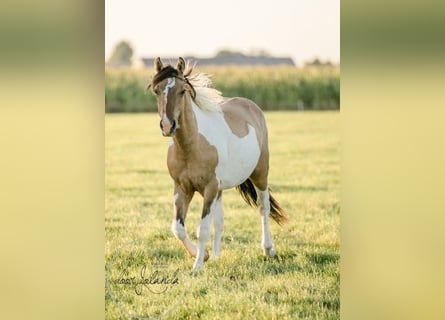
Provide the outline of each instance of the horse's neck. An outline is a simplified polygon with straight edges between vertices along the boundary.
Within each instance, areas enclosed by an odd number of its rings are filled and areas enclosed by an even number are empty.
[[[173,139],[175,144],[184,152],[192,152],[197,145],[198,133],[198,129],[192,105],[191,99],[187,97],[186,101],[179,120],[179,127],[175,134]]]

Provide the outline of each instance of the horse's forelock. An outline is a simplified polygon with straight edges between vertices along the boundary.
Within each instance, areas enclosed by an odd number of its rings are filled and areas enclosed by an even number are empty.
[[[155,88],[154,87],[165,79],[174,77],[178,78],[179,74],[178,70],[173,67],[174,66],[168,65],[163,68],[153,77],[151,87]],[[183,74],[184,79],[189,86],[191,87],[192,93],[193,100],[196,96],[196,92],[193,85],[189,82],[188,78],[191,74],[195,65],[191,65],[187,60],[186,68]]]
[[[197,106],[204,110],[209,110],[207,111],[215,110],[215,106],[223,100],[221,93],[217,90],[210,88],[212,82],[208,75],[202,73],[192,74],[194,68],[196,64],[191,64],[190,61],[187,61],[184,72],[180,75],[178,70],[170,65],[164,67],[153,77],[151,87],[154,88],[158,84],[164,80],[171,77],[182,79],[190,86],[192,99],[196,102]]]
[[[154,87],[159,83],[168,78],[175,77],[179,76],[178,75],[178,71],[173,67],[171,65],[167,65],[162,69],[153,77],[152,82],[152,86]]]

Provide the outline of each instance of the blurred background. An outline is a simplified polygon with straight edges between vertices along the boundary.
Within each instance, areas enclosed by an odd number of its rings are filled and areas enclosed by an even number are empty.
[[[238,1],[210,2],[202,0],[193,0],[186,3],[174,3],[167,8],[164,3],[135,0],[128,1],[106,0],[105,5],[105,96],[106,112],[156,112],[155,96],[144,92],[153,74],[153,59],[159,55],[165,63],[175,64],[179,55],[197,64],[197,71],[211,74],[213,81],[213,86],[222,92],[225,97],[240,96],[252,99],[264,110],[339,110],[340,103],[340,2],[323,0],[311,1],[300,1],[278,0],[272,5],[256,1]]]
[[[1,1],[0,99],[1,175],[0,184],[1,240],[2,261],[0,269],[3,278],[0,295],[0,319],[104,319],[104,217],[104,85],[103,68],[119,41],[127,41],[134,51],[131,59],[156,56],[173,57],[190,55],[211,58],[224,48],[250,55],[255,47],[277,57],[291,57],[298,70],[317,56],[323,62],[340,63],[338,56],[324,54],[320,47],[339,44],[339,35],[327,35],[339,31],[338,12],[338,1],[272,1],[266,9],[262,1],[214,2],[203,5],[195,1],[171,2],[150,1],[145,8],[132,1],[106,1],[44,0],[38,1]],[[445,69],[443,59],[445,55],[443,1],[381,1],[363,2],[344,0],[341,4],[342,95],[341,100],[341,311],[343,319],[444,319],[445,269],[444,241],[445,173],[443,88]],[[139,37],[133,36],[125,29],[130,25],[140,33]],[[144,81],[150,81],[150,68],[143,72]],[[248,28],[249,32],[235,42],[230,42]],[[279,47],[277,41],[287,44],[288,48]],[[328,18],[320,16],[321,12],[328,12]]]

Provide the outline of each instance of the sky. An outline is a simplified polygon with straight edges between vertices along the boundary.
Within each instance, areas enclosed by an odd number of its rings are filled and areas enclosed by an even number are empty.
[[[275,56],[289,56],[299,65],[316,57],[336,63],[340,63],[340,0],[187,0],[105,0],[105,57],[108,58],[118,42],[124,40],[130,43],[134,51],[134,57],[173,57],[191,55],[202,57],[210,57],[222,49],[236,50],[247,54],[254,51],[263,50]]]

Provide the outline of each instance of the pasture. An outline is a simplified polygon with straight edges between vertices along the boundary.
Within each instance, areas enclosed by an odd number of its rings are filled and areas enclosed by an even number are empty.
[[[107,114],[105,119],[106,139],[105,259],[107,278],[105,306],[106,319],[125,319],[130,317],[180,319],[339,319],[340,302],[339,247],[340,210],[339,193],[339,112],[303,112],[282,111],[265,113],[269,128],[270,164],[269,182],[274,196],[288,212],[291,221],[282,228],[271,221],[271,234],[278,253],[278,259],[268,259],[264,257],[260,246],[261,230],[259,213],[244,202],[235,189],[223,192],[223,205],[225,217],[221,256],[219,260],[206,262],[204,270],[196,275],[190,275],[193,262],[171,232],[173,184],[166,167],[166,152],[170,138],[162,137],[159,128],[159,117],[157,113]],[[179,269],[178,283],[167,288],[166,284],[153,283],[130,287],[116,284],[116,279],[141,278],[141,266],[147,266],[145,278],[161,264],[166,278]],[[196,229],[201,210],[202,198],[197,193],[191,203],[186,223],[187,231],[191,239],[196,242]],[[207,248],[212,249],[210,240]]]

